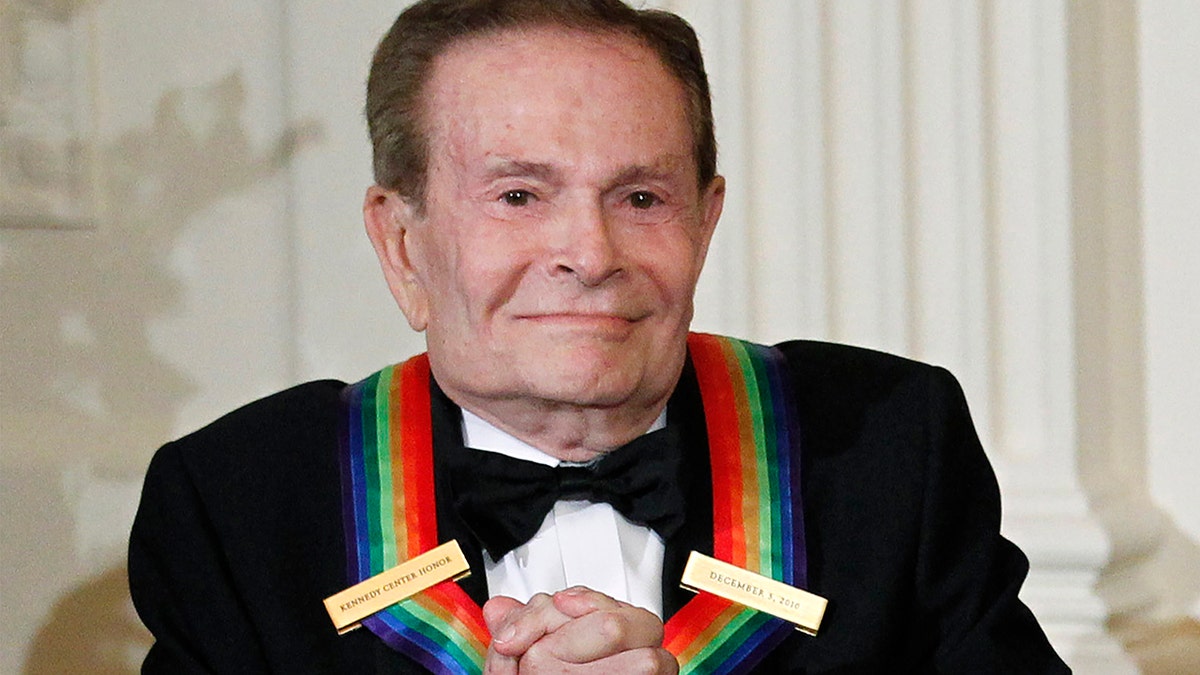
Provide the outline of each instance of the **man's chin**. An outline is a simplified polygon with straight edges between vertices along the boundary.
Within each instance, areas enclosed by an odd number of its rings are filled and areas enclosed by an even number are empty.
[[[620,378],[608,373],[601,377],[585,371],[581,371],[574,374],[545,377],[535,381],[528,381],[528,390],[532,397],[550,404],[557,404],[590,408],[611,408],[629,404],[634,399],[638,397],[638,378]]]
[[[521,373],[521,378],[529,389],[537,392],[537,398],[588,407],[609,408],[632,404],[644,405],[661,397],[664,393],[656,389],[673,386],[673,382],[656,385],[656,379],[647,372],[647,354],[633,346],[601,347],[584,345],[564,352],[554,349],[530,354]]]
[[[576,407],[581,409],[602,410],[613,410],[633,406],[632,401],[642,398],[636,390],[595,390],[583,392],[549,392],[549,396],[545,399],[549,402],[557,403],[564,407]]]

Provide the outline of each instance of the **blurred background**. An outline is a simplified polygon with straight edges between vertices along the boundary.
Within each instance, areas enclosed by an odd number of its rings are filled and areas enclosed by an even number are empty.
[[[1185,0],[878,0],[680,0],[658,3],[692,20],[706,48],[729,198],[699,291],[696,328],[766,341],[806,336],[865,345],[946,365],[960,378],[1002,485],[1005,533],[1027,551],[1034,567],[1023,595],[1069,662],[1081,673],[1200,673],[1200,429],[1200,299],[1200,4]],[[326,376],[352,381],[423,348],[392,303],[361,227],[360,207],[371,164],[360,108],[371,49],[405,3],[371,0],[0,0],[0,673],[134,673],[150,641],[126,600],[125,546],[145,467],[156,447],[244,403],[297,382]]]

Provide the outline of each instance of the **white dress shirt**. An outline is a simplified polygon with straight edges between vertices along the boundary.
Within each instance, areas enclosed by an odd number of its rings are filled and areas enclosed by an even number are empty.
[[[547,514],[538,532],[529,540],[496,561],[483,551],[489,596],[506,595],[525,603],[537,592],[552,593],[573,586],[584,586],[653,612],[662,619],[662,567],[665,548],[662,539],[650,528],[632,523],[607,503],[559,500]],[[514,458],[554,467],[565,463],[510,435],[468,411],[463,410],[463,441],[469,449],[499,453]],[[666,427],[665,410],[646,433]]]

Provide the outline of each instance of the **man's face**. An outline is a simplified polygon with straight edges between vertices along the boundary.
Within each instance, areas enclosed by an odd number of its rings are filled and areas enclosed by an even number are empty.
[[[699,188],[683,88],[660,63],[656,55],[631,38],[546,28],[508,32],[466,40],[439,57],[427,87],[425,118],[430,141],[427,190],[423,214],[378,187],[367,193],[367,222],[394,293],[413,328],[426,331],[432,369],[443,389],[457,402],[486,416],[497,402],[599,408],[639,406],[654,410],[670,395],[683,363],[694,289],[723,200],[723,180]]]

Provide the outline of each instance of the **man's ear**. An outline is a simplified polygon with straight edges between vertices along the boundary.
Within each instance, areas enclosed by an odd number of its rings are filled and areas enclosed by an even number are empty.
[[[700,248],[700,263],[702,264],[707,254],[708,247],[723,209],[726,182],[723,176],[717,175],[704,190],[701,196],[701,210],[702,244]]]
[[[415,207],[394,191],[375,185],[367,189],[363,207],[364,224],[378,258],[390,290],[411,327],[417,331],[423,331],[427,327],[429,315],[428,295],[423,282],[419,246],[416,242],[419,235],[414,232],[414,226],[419,226],[419,218]]]

